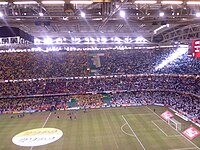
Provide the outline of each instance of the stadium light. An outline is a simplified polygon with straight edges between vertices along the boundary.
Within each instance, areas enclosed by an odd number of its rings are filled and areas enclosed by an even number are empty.
[[[192,5],[200,5],[200,1],[188,1],[187,4]]]
[[[114,40],[115,42],[120,43],[121,41],[121,39],[119,37],[115,37]]]
[[[4,16],[2,12],[0,12],[0,18],[4,18],[2,17]]]
[[[95,43],[95,39],[91,37],[90,40],[92,43]]]
[[[56,41],[54,42],[58,43],[62,43],[62,39],[60,38],[58,38],[54,40]]]
[[[200,12],[197,12],[196,15],[196,17],[200,17]]]
[[[177,49],[174,53],[170,54],[165,60],[163,60],[161,64],[159,64],[156,68],[155,66],[155,70],[156,70],[160,69],[164,67],[170,63],[171,63],[177,60],[177,58],[182,58],[180,57],[188,51],[188,46],[186,45],[180,45],[179,49],[178,47]]]
[[[90,39],[87,37],[86,36],[84,40],[87,42],[89,42]]]
[[[7,5],[9,3],[7,2],[0,2],[0,5]]]
[[[52,5],[57,4],[64,4],[66,2],[64,1],[43,1],[40,3],[45,4],[51,4],[49,5],[54,4]]]
[[[161,4],[178,4],[176,5],[181,4],[184,2],[182,1],[161,1]]]
[[[86,14],[83,12],[81,12],[81,17],[84,18],[86,17]]]
[[[40,11],[39,16],[43,16],[45,15],[41,12]]]
[[[161,17],[163,17],[165,15],[164,12],[160,12],[159,15]]]
[[[25,4],[23,5],[28,4],[37,4],[37,1],[16,1],[12,3],[19,5],[22,5]]]
[[[40,44],[41,42],[41,40],[37,38],[34,39],[34,44]]]
[[[158,2],[156,1],[152,1],[154,0],[150,1],[151,0],[147,1],[143,1],[142,0],[138,1],[135,1],[135,4],[156,4]]]
[[[142,43],[146,43],[148,41],[144,38],[142,37],[138,37],[135,39],[135,43],[140,43],[138,44]]]
[[[86,1],[82,0],[84,1],[70,1],[71,4],[92,4],[94,2],[92,1]]]
[[[120,13],[119,13],[122,18],[125,18],[125,12],[121,10],[120,9]]]
[[[45,40],[43,41],[45,45],[46,44],[53,44],[53,42],[52,38],[48,37],[43,39]]]
[[[101,40],[102,43],[106,43],[107,42],[107,38],[106,37],[102,37]]]

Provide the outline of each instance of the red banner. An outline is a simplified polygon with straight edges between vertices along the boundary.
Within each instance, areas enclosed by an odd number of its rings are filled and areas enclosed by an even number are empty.
[[[200,58],[200,40],[192,40],[192,45],[191,49],[192,55],[194,58]]]
[[[161,116],[161,117],[167,121],[169,120],[170,117],[171,119],[174,115],[169,111],[167,110],[159,116]]]
[[[200,131],[199,131],[195,128],[192,126],[191,126],[184,131],[183,132],[184,135],[191,140],[200,134]]]

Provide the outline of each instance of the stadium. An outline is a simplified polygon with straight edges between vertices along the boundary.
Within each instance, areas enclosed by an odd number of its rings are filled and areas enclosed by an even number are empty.
[[[200,150],[200,39],[200,1],[195,0],[73,0],[0,0],[0,150],[127,150]]]

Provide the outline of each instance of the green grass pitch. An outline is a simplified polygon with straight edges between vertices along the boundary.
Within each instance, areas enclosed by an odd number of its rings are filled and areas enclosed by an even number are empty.
[[[171,127],[158,116],[168,108],[153,106],[143,106],[141,107],[116,108],[98,109],[91,109],[85,114],[82,109],[77,112],[77,118],[72,120],[67,115],[70,111],[57,111],[56,114],[48,112],[27,114],[22,118],[10,118],[10,115],[0,115],[0,150],[196,150],[200,145],[200,135],[191,141],[185,138]],[[43,146],[29,147],[24,147],[18,146],[12,143],[12,137],[19,133],[31,129],[44,127],[57,128],[63,131],[63,136],[57,141]],[[191,122],[187,122],[177,117],[175,118],[182,123],[182,130],[183,130],[190,126]],[[156,109],[155,113],[151,110]],[[196,127],[199,131],[200,129]]]

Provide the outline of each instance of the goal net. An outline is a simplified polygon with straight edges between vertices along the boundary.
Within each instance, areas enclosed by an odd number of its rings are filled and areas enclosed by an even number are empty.
[[[168,124],[174,127],[175,127],[176,130],[179,131],[181,130],[181,123],[177,121],[177,120],[173,118],[169,118],[168,120]]]

